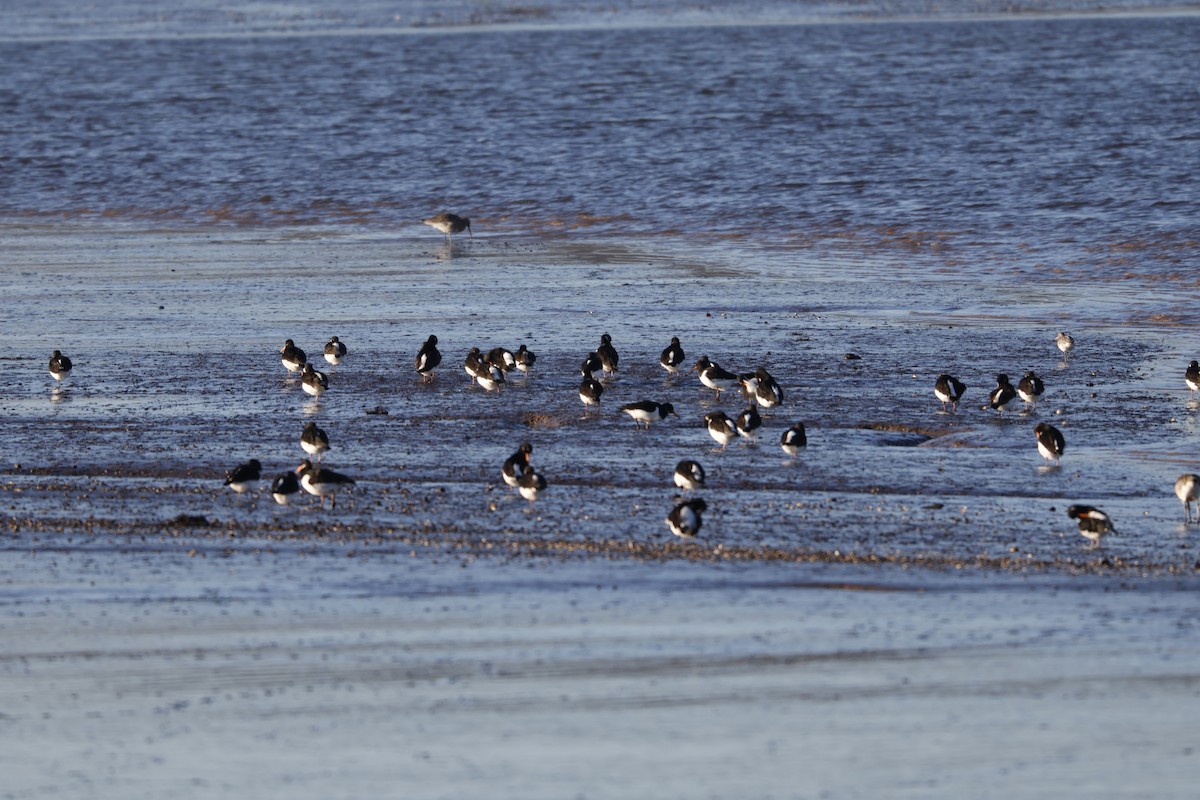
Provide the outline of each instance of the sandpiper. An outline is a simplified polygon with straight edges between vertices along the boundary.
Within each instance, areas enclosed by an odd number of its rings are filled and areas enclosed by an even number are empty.
[[[1174,488],[1175,493],[1179,499],[1185,506],[1186,522],[1192,522],[1191,503],[1200,501],[1200,475],[1187,473],[1180,476],[1175,483]]]
[[[261,463],[256,459],[252,459],[226,472],[224,485],[228,486],[236,493],[243,494],[256,486],[261,477]]]
[[[601,335],[601,343],[595,352],[599,358],[601,363],[602,376],[606,375],[610,376],[615,375],[618,370],[619,356],[612,344],[611,336],[607,333]]]
[[[304,392],[312,396],[317,397],[327,390],[328,386],[328,379],[325,373],[318,371],[313,368],[311,363],[305,363],[301,373],[301,386]]]
[[[300,348],[295,345],[292,339],[287,339],[280,351],[281,355],[281,362],[286,369],[290,372],[299,372],[307,362],[307,358],[305,352]]]
[[[806,435],[806,430],[803,422],[797,422],[782,433],[780,441],[781,447],[786,454],[790,455],[794,458],[797,457],[801,449],[806,447],[807,442]]]
[[[319,461],[325,451],[330,449],[328,434],[314,422],[309,422],[304,428],[300,439],[300,443],[303,450],[310,455],[316,456]]]
[[[466,230],[473,236],[469,219],[449,212],[443,212],[421,221],[443,233],[446,239],[452,242],[452,236]]]
[[[294,472],[286,472],[277,476],[272,483],[271,490],[272,497],[278,505],[289,505],[292,496],[299,492],[300,488],[299,480]]]
[[[71,359],[63,354],[58,350],[54,350],[49,361],[48,369],[55,381],[61,381],[66,378],[73,366]]]
[[[337,492],[354,486],[356,482],[347,476],[329,469],[315,465],[309,460],[305,460],[295,471],[300,477],[300,482],[303,489],[310,494],[319,497],[323,508],[325,498],[329,497],[331,501],[331,508],[336,508],[336,496]]]
[[[527,464],[523,467],[522,474],[518,481],[518,493],[532,504],[547,487],[547,482],[541,474],[535,471],[531,465]]]
[[[756,441],[756,435],[755,431],[762,426],[762,420],[760,415],[755,406],[751,405],[738,414],[735,423],[737,432],[740,436]]]
[[[956,378],[948,374],[941,374],[936,380],[934,388],[935,397],[942,403],[943,411],[947,411],[947,404],[956,413],[958,402],[967,387]]]
[[[660,357],[660,365],[669,373],[676,374],[680,365],[684,362],[685,354],[680,344],[679,337],[673,336],[668,347],[663,350]]]
[[[438,339],[436,335],[430,335],[420,349],[415,359],[415,368],[421,376],[422,382],[434,380],[434,370],[440,365],[442,358],[441,354],[437,347]]]
[[[709,360],[707,356],[702,356],[696,363],[692,369],[693,373],[697,371],[700,383],[716,392],[716,399],[720,401],[721,393],[739,384],[739,379],[737,375],[721,368],[718,364]]]
[[[704,484],[706,476],[703,467],[695,460],[682,460],[676,465],[673,477],[674,484],[685,492],[700,488]]]
[[[324,358],[330,364],[335,366],[341,364],[347,354],[347,348],[344,343],[340,341],[338,336],[332,336],[330,340],[324,347]]]
[[[636,427],[640,428],[643,422],[648,430],[652,421],[657,420],[665,420],[668,415],[673,414],[678,416],[670,402],[659,403],[652,401],[638,401],[622,405],[619,410],[629,415],[634,421]]]
[[[1075,346],[1075,342],[1072,336],[1068,333],[1064,331],[1059,331],[1056,336],[1056,344],[1058,348],[1064,355],[1064,357],[1069,357]]]
[[[1044,422],[1039,422],[1034,428],[1038,451],[1048,462],[1053,462],[1056,466],[1062,457],[1065,447],[1065,441],[1061,432],[1053,426]]]
[[[699,532],[702,525],[701,513],[707,510],[707,504],[702,498],[690,499],[676,504],[666,518],[666,522],[673,534],[682,538],[694,538]]]
[[[1067,510],[1068,516],[1077,520],[1080,534],[1094,543],[1099,543],[1103,535],[1107,533],[1117,533],[1108,515],[1099,509],[1085,505],[1072,505]]]
[[[523,442],[518,448],[504,463],[502,467],[502,477],[506,485],[514,489],[518,487],[519,480],[525,468],[530,462],[532,450],[532,445],[528,442]]]
[[[1200,363],[1196,360],[1192,360],[1185,372],[1185,383],[1190,391],[1200,391]]]
[[[997,387],[989,394],[989,407],[1001,413],[1004,409],[1017,395],[1006,374],[996,374]]]
[[[725,449],[729,442],[736,438],[738,434],[734,421],[723,411],[708,412],[704,417],[706,427],[711,437]]]
[[[1044,392],[1044,385],[1041,379],[1031,370],[1026,372],[1018,384],[1017,389],[1018,394],[1026,405],[1027,410],[1031,404],[1035,406],[1037,401]]]

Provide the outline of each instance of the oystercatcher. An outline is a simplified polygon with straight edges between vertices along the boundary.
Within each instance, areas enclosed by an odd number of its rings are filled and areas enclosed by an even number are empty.
[[[1039,453],[1048,461],[1057,465],[1062,457],[1065,447],[1065,441],[1061,432],[1053,426],[1044,422],[1039,422],[1034,428]]]
[[[1103,535],[1107,533],[1117,533],[1108,515],[1099,509],[1085,505],[1072,505],[1067,510],[1068,516],[1077,520],[1080,534],[1094,543],[1098,543]]]
[[[695,460],[681,460],[675,467],[673,478],[674,484],[685,492],[697,489],[703,486],[706,477],[703,467]]]
[[[272,497],[278,505],[288,505],[292,496],[300,490],[300,484],[295,472],[286,472],[277,476],[274,480],[271,487]]]
[[[515,357],[513,353],[502,347],[495,347],[488,352],[484,359],[486,363],[502,371],[506,374],[516,367]]]
[[[479,372],[476,376],[476,382],[489,393],[494,390],[498,391],[505,382],[505,372],[499,367],[483,362]]]
[[[54,350],[49,361],[48,369],[52,377],[57,381],[61,381],[66,378],[73,366],[71,359],[63,354],[58,350]]]
[[[531,443],[523,442],[518,448],[504,463],[502,467],[502,477],[506,485],[514,489],[518,487],[519,480],[526,466],[530,463],[532,448]]]
[[[756,372],[757,381],[754,398],[763,409],[771,409],[781,404],[783,400],[783,390],[775,379],[769,374],[765,368],[759,368]]]
[[[301,373],[301,382],[303,391],[308,394],[315,397],[320,396],[328,387],[328,379],[325,373],[318,371],[313,368],[311,363],[305,363]]]
[[[1031,370],[1025,372],[1017,387],[1017,392],[1028,408],[1031,404],[1036,405],[1037,400],[1044,393],[1044,385],[1041,379]]]
[[[944,412],[948,404],[955,413],[957,409],[958,402],[967,387],[956,378],[948,374],[941,374],[936,380],[934,388],[935,397],[942,403]]]
[[[797,422],[782,433],[780,441],[781,447],[785,453],[795,458],[801,449],[806,447],[807,442],[806,435],[806,430],[803,422]]]
[[[660,356],[660,365],[669,373],[676,374],[680,365],[684,362],[685,354],[680,344],[679,337],[673,336],[668,347],[663,350]]]
[[[989,406],[993,409],[1001,413],[1003,412],[1005,407],[1016,397],[1016,392],[1005,373],[996,375],[997,386],[989,395]]]
[[[762,420],[760,415],[755,406],[750,405],[739,414],[735,421],[736,429],[739,435],[752,441],[756,441],[756,435],[755,431],[762,426]]]
[[[256,486],[261,477],[261,463],[256,459],[252,459],[226,472],[224,485],[228,486],[236,493],[243,494]]]
[[[692,369],[693,373],[697,371],[700,382],[705,386],[715,391],[718,402],[722,392],[739,384],[739,379],[737,375],[722,368],[717,364],[709,360],[707,356],[702,356],[696,363]]]
[[[1185,372],[1185,382],[1189,390],[1194,391],[1200,391],[1200,363],[1196,360],[1192,360]]]
[[[581,374],[585,376],[590,376],[602,369],[602,363],[600,357],[596,351],[592,351],[584,360],[581,364],[580,369]]]
[[[1069,357],[1075,346],[1075,342],[1072,336],[1066,332],[1058,332],[1056,338],[1056,344],[1058,348],[1064,355],[1064,357]]]
[[[303,450],[310,455],[315,456],[320,460],[324,452],[330,448],[328,434],[314,422],[309,422],[304,428],[300,439],[300,443]]]
[[[523,471],[518,481],[518,490],[521,496],[526,499],[532,504],[547,487],[547,482],[541,474],[535,471],[531,465],[527,464],[523,467]]]
[[[707,504],[702,498],[680,501],[672,509],[666,518],[666,522],[673,534],[682,538],[694,538],[699,532],[702,525],[702,512],[707,511]]]
[[[307,358],[305,352],[300,348],[295,345],[292,339],[287,339],[280,351],[281,355],[281,362],[286,369],[290,372],[299,372],[307,362]]]
[[[523,373],[527,374],[534,364],[536,360],[536,356],[533,352],[528,350],[526,344],[521,344],[514,355],[514,359],[516,368]]]
[[[704,419],[708,432],[713,439],[725,449],[729,442],[739,435],[734,422],[724,411],[714,411],[705,415]]]
[[[1190,503],[1200,501],[1200,475],[1187,473],[1180,476],[1175,483],[1174,488],[1175,493],[1179,499],[1185,506],[1186,522],[1190,523],[1192,518]]]
[[[620,407],[620,411],[628,414],[634,421],[636,427],[640,428],[643,422],[648,430],[653,420],[665,420],[670,413],[678,416],[670,402],[659,403],[652,401],[639,401],[625,404]]]
[[[585,371],[579,389],[579,396],[585,407],[598,404],[604,391],[604,388],[600,381],[596,380],[590,371]]]
[[[330,365],[340,365],[347,354],[347,347],[340,341],[338,336],[332,336],[330,340],[324,347],[324,358]]]
[[[473,236],[469,219],[449,212],[442,212],[432,217],[423,219],[423,223],[443,233],[447,241],[452,241],[452,236],[466,230]]]
[[[601,335],[601,343],[595,352],[599,359],[601,364],[602,376],[606,375],[610,376],[615,375],[618,370],[619,356],[612,344],[611,336],[607,333]]]
[[[434,370],[440,365],[442,358],[441,354],[437,347],[438,339],[436,335],[430,335],[420,349],[415,359],[415,368],[421,376],[422,382],[434,380]]]
[[[329,497],[331,501],[331,509],[336,507],[336,493],[354,486],[356,482],[350,477],[326,468],[314,465],[311,461],[306,459],[295,471],[299,476],[302,488],[310,494],[319,497],[323,508],[325,498]]]
[[[463,367],[470,380],[474,382],[478,376],[487,369],[482,353],[478,347],[472,347],[464,360]]]

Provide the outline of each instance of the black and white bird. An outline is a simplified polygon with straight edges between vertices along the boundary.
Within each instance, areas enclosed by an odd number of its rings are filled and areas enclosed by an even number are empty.
[[[723,449],[738,436],[738,431],[734,421],[724,411],[714,411],[705,415],[704,420],[708,433]]]
[[[505,484],[513,489],[517,488],[525,467],[531,463],[532,445],[528,442],[523,442],[518,448],[502,465],[502,477]]]
[[[1048,461],[1057,465],[1062,457],[1065,447],[1065,441],[1063,435],[1056,427],[1044,422],[1039,422],[1034,428],[1039,453]]]
[[[524,374],[528,374],[536,362],[536,354],[529,350],[525,344],[520,344],[514,356],[515,368]]]
[[[324,467],[315,465],[309,460],[305,460],[295,471],[299,478],[302,488],[311,495],[319,497],[323,508],[325,498],[329,497],[331,501],[331,508],[336,508],[336,494],[340,491],[347,490],[354,486],[356,482],[352,478]]]
[[[703,486],[706,478],[704,468],[695,460],[681,460],[675,467],[673,478],[674,484],[685,492],[695,490]]]
[[[1018,394],[1025,404],[1027,408],[1031,405],[1036,405],[1037,401],[1044,392],[1044,385],[1042,380],[1031,370],[1026,372],[1018,384],[1017,389]]]
[[[739,376],[724,369],[714,362],[710,361],[707,356],[702,356],[696,363],[692,369],[693,373],[697,371],[700,382],[706,387],[715,391],[717,400],[720,401],[721,393],[734,387],[740,385]]]
[[[327,433],[314,422],[309,422],[303,429],[300,440],[301,448],[310,455],[317,457],[318,461],[330,447],[329,439]]]
[[[958,403],[967,387],[955,377],[948,374],[941,374],[936,378],[934,389],[935,397],[942,403],[943,411],[947,411],[947,404],[956,412]]]
[[[756,402],[756,395],[759,379],[756,372],[738,373],[738,379],[742,387],[743,396],[747,401],[752,403]]]
[[[449,212],[443,212],[422,220],[423,223],[443,233],[446,239],[452,242],[453,234],[458,234],[466,229],[473,238],[469,219]]]
[[[539,473],[530,465],[526,464],[523,469],[522,474],[518,480],[518,493],[532,504],[547,487],[547,483],[543,476]]]
[[[468,353],[463,363],[463,367],[471,382],[475,381],[479,375],[487,369],[482,353],[478,347],[472,347]]]
[[[989,394],[989,404],[990,408],[1002,413],[1004,409],[1017,395],[1016,391],[1010,382],[1006,374],[996,374],[997,387]]]
[[[257,486],[261,476],[261,463],[256,459],[252,459],[226,472],[224,484],[238,494],[243,494]]]
[[[602,376],[614,376],[618,370],[619,356],[616,350],[613,346],[611,337],[607,332],[601,336],[601,343],[595,352],[599,358],[601,365]]]
[[[1117,533],[1108,515],[1099,509],[1085,505],[1072,505],[1067,510],[1068,516],[1077,520],[1080,534],[1094,543],[1099,543],[1103,535],[1110,533]]]
[[[73,366],[71,359],[63,354],[58,350],[54,350],[50,358],[48,367],[50,375],[57,381],[61,381],[67,377]]]
[[[776,380],[762,367],[755,371],[757,380],[753,399],[757,401],[758,405],[766,410],[779,406],[783,401],[783,390]]]
[[[307,362],[307,357],[304,351],[295,345],[292,339],[287,339],[280,351],[281,355],[281,364],[290,372],[300,372]]]
[[[738,434],[743,437],[755,441],[757,436],[756,432],[762,425],[762,420],[760,415],[755,406],[751,405],[746,408],[736,417],[735,424]]]
[[[293,472],[284,472],[276,477],[272,483],[271,490],[272,497],[278,505],[288,505],[293,495],[299,492],[301,487],[297,475]]]
[[[784,431],[781,436],[780,443],[781,447],[785,453],[793,457],[797,457],[801,449],[805,448],[807,444],[806,431],[803,422],[797,422]]]
[[[604,388],[600,381],[596,380],[591,372],[589,371],[584,373],[579,389],[579,396],[586,409],[590,406],[599,404]]]
[[[668,347],[663,350],[660,356],[660,364],[668,373],[675,374],[683,363],[685,358],[685,353],[680,344],[679,337],[673,336]]]
[[[330,340],[324,347],[324,358],[330,364],[335,366],[341,364],[347,354],[347,348],[345,344],[339,340],[339,336],[332,336]]]
[[[703,499],[697,498],[680,502],[676,504],[666,518],[666,523],[673,534],[682,538],[694,538],[699,532],[702,525],[702,513],[707,510],[707,504]]]
[[[659,403],[652,401],[638,401],[622,405],[619,410],[629,415],[634,421],[636,427],[640,428],[643,422],[648,430],[651,422],[658,420],[665,420],[667,416],[673,414],[678,416],[670,402]]]
[[[414,365],[416,370],[420,375],[423,382],[434,380],[434,370],[441,364],[442,356],[437,347],[438,339],[436,335],[430,335],[420,349],[415,359]]]
[[[1190,523],[1192,519],[1191,506],[1192,502],[1200,502],[1200,475],[1185,473],[1178,478],[1174,486],[1175,494],[1185,506],[1186,522]]]
[[[486,355],[484,360],[488,364],[500,370],[506,374],[516,368],[516,362],[514,354],[505,348],[501,347],[494,347]]]
[[[1064,355],[1064,357],[1069,357],[1075,346],[1075,342],[1072,336],[1068,333],[1064,331],[1059,331],[1056,336],[1056,344],[1058,348]]]
[[[504,370],[494,365],[487,363],[485,360],[481,365],[480,371],[476,376],[476,382],[488,392],[498,391],[506,380]]]
[[[1185,372],[1185,383],[1190,391],[1200,391],[1200,363],[1196,360],[1192,360]]]
[[[580,366],[581,375],[586,376],[594,376],[594,374],[602,369],[602,363],[600,357],[597,352],[593,351],[583,360]]]
[[[301,374],[301,387],[304,392],[315,397],[319,396],[328,389],[328,378],[325,373],[315,370],[311,363],[306,363],[303,367]]]

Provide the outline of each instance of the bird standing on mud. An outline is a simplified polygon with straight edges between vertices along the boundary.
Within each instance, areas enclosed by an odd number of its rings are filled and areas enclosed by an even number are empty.
[[[947,411],[947,405],[950,405],[952,410],[956,413],[959,400],[967,387],[956,378],[948,374],[942,374],[936,379],[934,389],[935,397],[942,403],[943,411]]]
[[[261,477],[261,463],[256,459],[252,459],[226,472],[224,484],[238,494],[242,494],[256,486]]]
[[[447,212],[443,212],[421,221],[443,233],[447,241],[452,242],[453,234],[458,234],[466,229],[472,237],[470,219]]]
[[[1108,515],[1097,508],[1085,505],[1072,505],[1067,510],[1068,516],[1077,520],[1080,534],[1094,543],[1099,543],[1104,534],[1116,532]]]
[[[682,538],[694,538],[700,531],[702,524],[702,512],[707,510],[706,502],[700,498],[683,501],[674,506],[666,519],[667,524],[673,534]]]
[[[415,361],[415,367],[424,382],[434,380],[434,370],[440,365],[442,358],[441,354],[437,347],[438,340],[436,335],[430,335],[417,354]]]
[[[693,460],[681,460],[676,466],[673,476],[673,481],[676,486],[685,492],[700,488],[704,484],[706,477],[703,467],[697,462]]]
[[[347,354],[347,348],[345,344],[339,340],[339,336],[332,336],[330,340],[324,347],[324,358],[330,364],[335,366],[341,364]]]
[[[50,359],[48,367],[51,375],[56,381],[62,381],[72,369],[73,365],[70,358],[64,355],[58,350],[54,350]]]
[[[1185,507],[1186,523],[1192,522],[1191,504],[1200,500],[1200,475],[1185,473],[1178,478],[1174,486],[1175,493]]]
[[[1065,449],[1065,441],[1061,432],[1053,426],[1044,422],[1039,422],[1034,428],[1039,453],[1049,462],[1058,465]]]
[[[1015,390],[1006,374],[996,374],[997,387],[989,394],[989,407],[1001,413],[1005,410],[1003,409],[1018,395]]]

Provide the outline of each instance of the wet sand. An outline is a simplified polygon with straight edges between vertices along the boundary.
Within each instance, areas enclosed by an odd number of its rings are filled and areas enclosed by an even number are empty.
[[[777,245],[485,235],[448,245],[416,228],[391,235],[347,229],[179,230],[24,224],[3,229],[6,366],[0,624],[5,638],[0,725],[15,765],[0,796],[243,796],[287,786],[289,796],[749,796],[1187,796],[1198,774],[1187,731],[1197,699],[1194,535],[1170,486],[1193,462],[1198,407],[1181,384],[1196,303],[1175,291],[1186,278],[1150,268],[1134,278],[1106,258],[1039,272],[935,237]],[[759,441],[717,449],[699,422],[708,410],[740,411],[741,399],[715,400],[690,376],[668,379],[655,360],[672,335],[681,336],[690,363],[703,353],[738,371],[765,364],[785,388],[785,405],[767,415]],[[300,463],[299,430],[311,419],[331,433],[327,464],[360,482],[334,509],[235,496],[221,485],[225,469],[256,456],[267,479]],[[697,543],[675,542],[662,520],[676,498],[670,471],[685,456],[706,464],[710,510]],[[526,344],[540,356],[533,374],[492,395],[468,383],[460,365],[467,348]],[[277,350],[289,336],[314,356],[331,334],[351,348],[318,402],[280,367]],[[609,331],[623,358],[598,411],[585,412],[576,396],[577,364]],[[1031,413],[980,411],[994,372],[1043,374],[1048,393]],[[526,438],[551,488],[533,507],[502,486],[498,466]],[[1074,501],[1101,505],[1121,532],[1091,548],[1063,512]],[[672,400],[681,415],[640,432],[615,408],[633,399]],[[1044,468],[1031,429],[1042,418],[1061,426],[1069,444],[1061,468]],[[971,387],[958,414],[943,413],[931,394],[934,376],[953,371]],[[428,334],[437,333],[446,360],[433,385],[421,385],[411,360]],[[794,462],[777,448],[779,432],[797,418],[809,425],[809,448]],[[76,371],[58,388],[43,367],[54,347],[76,359]],[[1053,333],[1066,327],[1080,344],[1069,363],[1054,349]],[[1096,306],[1073,306],[1084,279]],[[1098,322],[1094,307],[1121,309]]]

